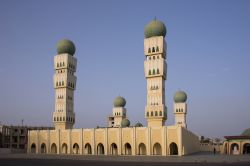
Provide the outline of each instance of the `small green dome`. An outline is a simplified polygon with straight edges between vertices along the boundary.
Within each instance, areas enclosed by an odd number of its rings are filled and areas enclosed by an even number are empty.
[[[174,96],[174,102],[177,103],[182,103],[186,102],[187,98],[187,94],[183,91],[177,91]]]
[[[129,127],[130,125],[130,121],[127,119],[123,119],[121,122],[121,127]]]
[[[165,26],[164,23],[158,20],[154,19],[154,20],[150,22],[145,26],[144,33],[145,38],[149,38],[155,36],[161,36],[165,37],[166,35],[166,33],[167,31]]]
[[[245,130],[244,130],[241,135],[244,136],[250,136],[250,128],[249,128]]]
[[[143,125],[139,122],[135,124],[135,127],[143,127]]]
[[[115,98],[114,103],[114,107],[124,107],[126,105],[126,101],[123,97],[119,96]]]
[[[67,53],[73,56],[75,53],[75,46],[73,42],[67,39],[62,39],[64,40],[60,40],[57,44],[57,53],[60,54]]]

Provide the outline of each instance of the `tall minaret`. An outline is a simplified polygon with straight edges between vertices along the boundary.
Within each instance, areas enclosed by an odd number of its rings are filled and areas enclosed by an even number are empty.
[[[75,122],[74,103],[74,91],[76,87],[76,76],[74,75],[76,71],[77,63],[77,59],[73,56],[75,52],[75,47],[73,42],[69,40],[65,39],[60,41],[59,41],[57,45],[57,54],[54,58],[54,67],[55,71],[54,78],[55,100],[55,110],[53,114],[53,120],[55,128],[56,129],[72,129]]]
[[[165,122],[167,118],[167,109],[165,105],[165,82],[167,73],[166,54],[167,46],[165,40],[166,33],[166,29],[165,24],[160,21],[155,19],[146,25],[144,33],[145,37],[144,42],[144,53],[146,57],[144,64],[145,75],[147,82],[147,102],[145,110],[145,116],[148,123],[148,127],[159,126],[164,126]]]
[[[175,121],[175,125],[177,125],[181,126],[185,128],[187,128],[186,118],[187,110],[187,103],[186,105],[187,96],[185,92],[183,91],[179,91],[175,93],[174,100],[174,107]]]

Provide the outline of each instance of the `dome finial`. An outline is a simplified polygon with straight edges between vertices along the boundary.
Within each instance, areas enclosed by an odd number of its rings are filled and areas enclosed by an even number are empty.
[[[156,16],[154,19],[145,26],[144,33],[145,38],[148,38],[156,36],[161,36],[165,37],[166,35],[166,33],[167,31],[165,26],[164,23],[159,20],[156,19]]]

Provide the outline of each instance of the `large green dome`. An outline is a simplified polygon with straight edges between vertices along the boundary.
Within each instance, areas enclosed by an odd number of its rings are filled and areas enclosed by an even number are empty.
[[[75,46],[73,42],[67,39],[62,39],[64,40],[60,40],[57,44],[57,53],[60,54],[67,53],[73,56],[75,53]]]
[[[119,96],[115,98],[114,103],[114,107],[124,107],[126,105],[126,101],[123,97]]]
[[[123,119],[121,122],[121,127],[129,127],[130,125],[130,121],[127,119]]]
[[[240,135],[245,136],[250,136],[250,128],[249,128],[245,130],[244,130],[242,134]]]
[[[164,23],[158,20],[154,19],[154,20],[150,22],[145,26],[144,33],[145,38],[149,38],[155,36],[161,36],[165,37],[166,35],[166,33],[167,31],[165,26]]]
[[[174,96],[174,102],[177,103],[182,103],[186,102],[187,98],[187,94],[183,91],[177,91]]]

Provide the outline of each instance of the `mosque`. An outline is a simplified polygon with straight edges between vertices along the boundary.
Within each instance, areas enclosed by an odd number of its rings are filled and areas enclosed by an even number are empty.
[[[165,25],[161,21],[154,19],[146,25],[144,32],[144,52],[145,56],[144,67],[144,72],[147,83],[147,100],[145,108],[145,117],[147,121],[147,127],[139,123],[130,126],[130,122],[127,116],[126,101],[123,97],[119,96],[115,98],[112,112],[112,116],[108,117],[108,127],[74,129],[75,118],[74,107],[74,92],[76,88],[76,82],[77,78],[75,74],[77,66],[77,60],[75,56],[75,47],[72,41],[64,39],[58,42],[57,47],[57,54],[54,58],[54,67],[55,71],[54,78],[55,100],[55,109],[53,115],[54,130],[31,130],[28,134],[28,153],[66,154],[95,155],[160,155],[164,156],[171,155],[178,155],[180,156],[190,154],[200,150],[199,140],[197,136],[187,129],[186,114],[187,116],[187,94],[182,91],[175,92],[174,101],[174,108],[173,112],[175,116],[175,124],[170,126],[164,126],[167,119],[167,111],[165,95],[165,82],[167,78],[167,44],[165,39],[167,31]]]

